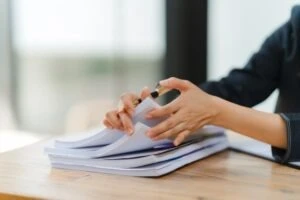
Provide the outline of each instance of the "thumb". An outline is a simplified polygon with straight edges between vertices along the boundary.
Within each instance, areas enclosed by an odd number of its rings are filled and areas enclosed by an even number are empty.
[[[173,77],[166,79],[159,82],[161,86],[162,86],[169,89],[175,89],[180,91],[184,91],[187,90],[190,86],[190,82],[186,80],[180,79]]]
[[[149,96],[151,92],[149,88],[148,87],[144,87],[141,92],[141,96],[140,94],[141,98],[142,100],[143,98],[143,100]]]

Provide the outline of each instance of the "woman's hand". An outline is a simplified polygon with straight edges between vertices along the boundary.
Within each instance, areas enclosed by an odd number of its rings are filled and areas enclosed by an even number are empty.
[[[106,113],[105,118],[102,123],[107,127],[113,129],[119,129],[124,131],[128,133],[128,134],[132,134],[133,132],[132,116],[134,113],[135,107],[133,103],[133,102],[139,98],[144,99],[150,95],[150,91],[149,88],[145,87],[142,91],[141,93],[141,97],[140,97],[133,93],[126,93],[121,96],[118,108],[113,110]]]
[[[154,140],[158,140],[168,138],[175,138],[174,145],[178,145],[183,142],[186,137],[193,132],[207,124],[211,124],[215,118],[218,114],[218,110],[216,104],[214,104],[214,97],[204,92],[195,85],[188,81],[175,78],[171,78],[160,81],[160,85],[166,88],[171,89],[175,89],[180,91],[181,95],[168,104],[160,108],[154,110],[148,113],[146,117],[150,119],[165,116],[169,116],[166,120],[162,122],[148,131],[147,135]]]

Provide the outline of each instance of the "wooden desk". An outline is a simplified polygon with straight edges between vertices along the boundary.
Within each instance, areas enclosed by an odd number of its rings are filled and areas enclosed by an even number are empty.
[[[28,198],[49,199],[137,199],[149,200],[158,199],[231,199],[300,199],[300,171],[295,169],[288,168],[265,160],[234,152],[229,150],[215,155],[206,159],[194,163],[166,176],[159,178],[143,178],[131,177],[76,171],[72,171],[56,169],[51,169],[50,165],[47,158],[43,153],[43,147],[46,142],[42,142],[7,153],[0,154],[0,199],[24,199]]]

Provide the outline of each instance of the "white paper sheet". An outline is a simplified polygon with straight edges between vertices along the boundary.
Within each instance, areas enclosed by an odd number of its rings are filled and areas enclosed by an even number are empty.
[[[223,142],[227,142],[225,135],[217,137],[207,138],[204,140],[192,143],[188,145],[184,145],[178,148],[176,148],[170,151],[164,152],[158,154],[154,154],[146,156],[141,156],[137,158],[117,159],[108,159],[104,158],[92,159],[81,159],[71,158],[60,156],[49,156],[51,163],[61,164],[78,165],[93,167],[110,167],[127,168],[131,168],[143,166],[155,163],[164,161],[178,158],[203,148]]]
[[[207,157],[211,155],[224,150],[228,148],[228,143],[222,142],[217,144],[194,152],[181,157],[178,159],[170,160],[142,167],[134,168],[122,168],[100,167],[89,167],[89,166],[61,164],[53,163],[52,166],[56,168],[69,169],[96,172],[114,174],[132,176],[155,177],[164,175],[173,171],[181,167],[196,161]]]
[[[98,128],[86,133],[82,133],[78,135],[62,138],[55,141],[55,147],[62,148],[79,148],[93,146],[97,146],[108,145],[125,135],[123,131],[115,129],[113,130],[105,128]],[[164,118],[153,119],[149,120],[144,117],[149,111],[160,106],[153,100],[147,97],[142,103],[138,105],[135,111],[133,118],[133,122],[134,126],[137,122],[139,122],[151,127],[155,125],[162,121]]]
[[[124,135],[119,139],[113,143],[109,145],[100,148],[96,150],[76,149],[64,149],[52,147],[46,147],[45,152],[52,155],[57,155],[76,158],[94,158],[107,156],[136,151],[145,149],[149,149],[162,144],[172,143],[172,141],[168,140],[153,141],[145,134],[149,129],[149,127],[143,124],[138,122],[135,126],[135,131],[132,136]]]

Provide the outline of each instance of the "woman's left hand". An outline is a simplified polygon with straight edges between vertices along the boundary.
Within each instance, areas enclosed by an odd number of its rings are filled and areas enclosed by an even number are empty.
[[[156,109],[148,113],[146,117],[149,119],[154,118],[165,116],[169,116],[168,118],[156,126],[150,129],[147,134],[151,139],[156,140],[164,139],[169,138],[174,138],[174,145],[178,145],[183,142],[186,137],[198,129],[202,127],[207,124],[213,124],[213,122],[217,116],[219,111],[215,102],[215,97],[210,95],[206,93],[200,89],[195,85],[188,81],[175,78],[171,78],[160,81],[160,85],[166,88],[171,89],[175,89],[180,91],[180,95],[170,103],[166,105]]]

